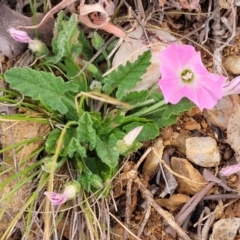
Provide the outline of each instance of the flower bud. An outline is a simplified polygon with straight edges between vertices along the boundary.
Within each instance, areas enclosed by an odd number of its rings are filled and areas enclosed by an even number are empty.
[[[236,94],[240,94],[240,76],[239,76],[235,78],[229,82],[225,82],[225,84],[223,86],[223,96],[231,95]]]
[[[78,193],[79,193],[80,189],[80,184],[78,182],[74,181],[75,182],[71,182],[67,183],[63,192],[64,193],[47,192],[47,191],[43,193],[49,198],[49,199],[52,205],[58,205],[58,206],[64,203],[69,199],[75,198]]]
[[[92,180],[91,184],[93,188],[94,187],[96,189],[101,189],[103,186],[103,182],[101,178],[102,177],[97,176],[99,175],[93,174],[91,177],[91,182]]]
[[[47,47],[42,41],[35,39],[33,41],[32,39],[29,43],[29,46],[28,46],[31,51],[38,57],[45,56],[43,55],[48,55],[49,52]]]
[[[100,50],[101,48],[104,44],[104,39],[96,32],[94,32],[93,35],[92,40],[92,44],[93,46],[96,50]]]
[[[120,153],[124,153],[125,152],[131,148],[135,140],[138,136],[142,130],[143,126],[140,126],[135,128],[125,135],[123,139],[118,141],[117,142],[116,144],[118,149]]]
[[[63,195],[64,193],[67,197],[67,199],[72,199],[76,197],[76,196],[80,191],[80,184],[76,181],[71,182],[67,183],[63,192]]]
[[[125,135],[123,139],[124,143],[128,146],[131,146],[142,130],[143,128],[143,126],[138,126],[140,127],[137,127],[132,130],[127,134]]]
[[[49,199],[52,205],[60,205],[66,202],[67,200],[67,196],[65,194],[61,194],[53,192],[46,192],[48,191],[44,192],[44,196],[45,194]]]
[[[42,164],[41,166],[42,170],[48,173],[49,173],[56,170],[56,169],[60,167],[66,162],[67,158],[65,157],[64,157],[59,161],[55,163],[53,160],[53,158],[49,156],[50,157],[46,157],[42,160]]]
[[[9,28],[8,31],[13,39],[14,39],[19,42],[28,43],[32,40],[28,35],[26,31],[19,30],[14,28]]]
[[[53,159],[51,157],[47,157],[43,159],[41,166],[42,170],[48,173],[52,172],[50,171],[55,171],[57,168],[58,167],[56,163],[55,162],[55,167],[54,164]]]

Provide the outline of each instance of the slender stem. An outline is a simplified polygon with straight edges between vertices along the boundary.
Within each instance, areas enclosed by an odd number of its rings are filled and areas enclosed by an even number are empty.
[[[140,107],[150,104],[157,102],[153,99],[149,99],[143,102],[141,102],[133,106],[130,110]]]
[[[165,104],[167,103],[163,100],[159,102],[158,102],[150,107],[143,109],[133,114],[130,115],[133,116],[143,116],[148,114],[160,107],[164,105]]]
[[[53,185],[54,175],[55,165],[57,164],[57,160],[62,146],[64,136],[66,133],[68,128],[72,125],[76,125],[79,124],[75,121],[71,121],[67,123],[63,129],[57,142],[57,145],[55,153],[53,157],[53,160],[52,169],[49,176],[48,189],[49,193],[53,191]],[[46,197],[45,214],[45,226],[44,235],[44,239],[48,240],[50,239],[50,235],[51,229],[50,231],[51,221],[50,202],[51,201],[47,198]]]

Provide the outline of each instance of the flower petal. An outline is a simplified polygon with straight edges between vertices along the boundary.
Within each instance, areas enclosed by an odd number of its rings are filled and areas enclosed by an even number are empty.
[[[240,171],[240,163],[239,163],[235,165],[232,165],[222,168],[219,173],[224,176],[228,176],[237,172]]]
[[[231,95],[236,94],[240,94],[240,76],[239,76],[235,78],[230,82],[225,83],[223,87],[223,96]]]
[[[13,39],[14,39],[19,42],[29,43],[32,40],[28,35],[26,31],[19,30],[14,28],[10,28],[9,30],[8,28],[8,31]]]
[[[52,192],[46,192],[48,191],[44,192],[44,196],[45,194],[49,199],[53,206],[54,205],[60,205],[66,202],[67,200],[67,196],[64,192],[63,194]]]
[[[160,88],[164,95],[164,99],[167,103],[169,102],[173,104],[175,104],[179,102],[185,95],[184,93],[184,89],[182,87],[179,83],[179,80],[176,78],[165,78],[167,79],[163,79],[159,80],[159,84]]]

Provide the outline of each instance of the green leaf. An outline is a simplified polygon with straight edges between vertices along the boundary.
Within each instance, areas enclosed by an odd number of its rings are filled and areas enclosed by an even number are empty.
[[[91,189],[91,178],[93,174],[91,172],[86,166],[83,166],[83,168],[81,174],[79,174],[78,179],[78,181],[85,190],[89,192]]]
[[[65,114],[68,112],[68,108],[64,102],[69,100],[65,95],[66,92],[77,92],[77,86],[72,81],[68,82],[64,82],[61,77],[57,77],[50,73],[41,71],[37,71],[29,68],[12,68],[6,72],[4,76],[6,81],[9,83],[11,88],[20,91],[23,95],[31,97],[34,100],[43,101],[47,105],[53,110],[58,110],[61,114]],[[72,104],[74,107],[74,102]]]
[[[68,110],[66,114],[65,115],[66,119],[71,121],[72,120],[77,121],[78,119],[78,114],[76,109],[74,99],[75,101],[75,95],[71,94],[71,92],[67,92],[63,95],[66,97],[62,99],[63,103],[67,108]]]
[[[178,104],[174,104],[164,105],[165,109],[162,115],[165,120],[169,119],[171,115],[178,115],[183,112],[190,110],[191,108],[195,106],[194,103],[193,103],[186,98],[183,98]]]
[[[82,45],[80,41],[78,41],[80,32],[78,28],[78,18],[76,14],[72,14],[69,20],[63,20],[63,14],[61,11],[58,15],[57,21],[55,27],[55,33],[54,38],[52,42],[53,51],[55,55],[56,56],[48,57],[46,58],[47,62],[52,63],[58,63],[64,57],[71,57],[73,58],[77,56],[81,53],[82,49]]]
[[[87,60],[90,60],[91,59],[93,54],[92,53],[92,48],[90,46],[89,42],[86,38],[84,34],[84,33],[83,29],[81,32],[80,30],[79,41],[80,42],[82,43],[83,50],[82,48],[82,53]]]
[[[155,100],[157,102],[159,102],[163,100],[164,99],[163,94],[158,92],[159,93],[153,92],[151,93],[150,94],[151,98]]]
[[[104,181],[104,182],[112,178],[112,176],[113,170],[99,159],[100,158],[93,157],[95,158],[85,158],[84,161],[89,170],[93,173],[101,177]]]
[[[124,96],[123,96],[121,100],[124,102],[129,103],[131,105],[135,105],[139,103],[141,103],[145,101],[149,95],[149,92],[145,90],[138,92],[131,92]]]
[[[170,126],[175,123],[176,123],[178,117],[180,113],[187,111],[189,111],[192,107],[196,106],[193,103],[186,98],[183,98],[179,103],[174,105],[170,104],[169,104],[162,106],[160,110],[148,115],[147,118],[153,120],[158,127],[160,128],[168,126]]]
[[[45,142],[45,150],[48,154],[52,154],[55,153],[56,145],[58,139],[61,133],[60,129],[56,129],[58,128],[55,129],[49,133]]]
[[[143,142],[148,140],[155,139],[158,135],[159,137],[159,129],[155,123],[145,123],[145,124],[137,122],[133,122],[133,123],[127,125],[122,128],[126,131],[126,134],[135,128],[139,126],[143,126],[143,128],[142,130],[136,139],[136,141],[138,141]]]
[[[111,134],[108,142],[104,141],[102,141],[97,135],[97,139],[96,150],[97,154],[101,160],[103,162],[107,165],[112,169],[116,167],[118,163],[119,157],[119,152],[117,148],[116,147],[116,142],[117,140],[113,134]]]
[[[111,72],[104,80],[105,85],[104,85],[103,89],[106,93],[110,93],[115,89],[117,88],[116,97],[121,100],[123,96],[127,94],[129,90],[133,89],[136,85],[141,79],[141,78],[146,71],[150,64],[151,55],[150,51],[146,51],[141,55],[138,58],[134,63],[132,63],[128,61],[125,66],[119,66],[119,68],[115,71]]]
[[[70,146],[72,139],[76,137],[76,128],[72,127],[70,127],[70,129],[69,127],[63,137],[63,144],[60,155],[63,156],[67,156],[71,154],[69,153],[72,149],[72,146]]]
[[[65,58],[64,61],[66,68],[66,73],[69,79],[71,79],[74,83],[78,85],[78,92],[82,92],[80,91],[87,92],[88,90],[87,81],[86,77],[84,73],[82,73],[78,76],[76,77],[74,76],[78,75],[81,69],[80,68],[73,60],[72,58]]]
[[[125,117],[120,110],[112,110],[114,111],[109,112],[107,116],[106,116],[102,122],[102,127],[99,132],[98,130],[98,135],[102,135],[110,133],[113,129],[114,128],[120,125],[125,118]]]
[[[89,143],[89,149],[90,151],[94,149],[96,145],[96,132],[94,128],[93,127],[93,122],[89,113],[85,112],[84,112],[80,118],[78,123],[79,123],[78,127],[77,128],[77,138],[79,142],[84,143]]]
[[[67,153],[68,153],[69,157],[73,157],[76,152],[81,158],[83,158],[87,157],[86,150],[79,142],[74,136],[70,141],[70,142]]]
[[[100,50],[103,46],[104,44],[104,40],[101,35],[100,35],[95,31],[93,34],[93,36],[91,40],[93,46],[96,50]]]
[[[160,128],[170,126],[176,123],[177,119],[179,115],[178,114],[176,115],[172,114],[168,119],[164,119],[161,117],[159,117],[159,113],[157,114],[152,114],[148,116],[148,117],[152,119],[156,125]]]

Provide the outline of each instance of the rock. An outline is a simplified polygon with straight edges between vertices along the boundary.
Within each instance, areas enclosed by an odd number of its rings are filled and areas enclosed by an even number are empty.
[[[205,118],[210,126],[213,125],[218,127],[224,130],[227,128],[230,115],[231,115],[233,107],[233,104],[231,98],[228,96],[226,96],[224,97],[218,101],[217,105],[212,109],[211,110],[205,109],[204,108],[203,114]]]
[[[175,176],[177,181],[179,185],[177,189],[178,193],[181,193],[189,195],[193,195],[200,191],[205,185],[207,183],[203,177],[198,171],[198,170],[194,168],[188,160],[183,158],[172,157],[171,162],[171,166],[173,171],[178,174],[185,178],[183,178]]]
[[[237,162],[240,162],[240,147],[239,143],[240,139],[240,124],[239,120],[240,116],[240,103],[236,101],[233,102],[233,107],[229,120],[227,128],[227,142],[235,152],[235,155]]]
[[[185,129],[190,130],[200,130],[201,129],[201,125],[199,123],[191,121],[187,121],[185,124]]]
[[[213,231],[212,235],[210,236],[210,240],[216,240],[223,239],[230,240],[234,240],[240,227],[240,218],[231,218],[226,219],[222,219],[218,221],[214,224]]]
[[[171,211],[172,212],[176,211],[181,209],[186,202],[190,199],[190,197],[184,194],[180,194],[181,193],[177,194],[173,194],[170,198],[165,198],[161,199],[161,198],[155,200],[160,206],[165,208]]]
[[[147,156],[147,158],[144,163],[143,166],[142,172],[144,176],[148,176],[150,179],[154,176],[158,169],[160,161],[158,158],[158,156],[162,158],[164,147],[162,138],[158,137],[160,138],[155,139],[153,144],[152,147],[154,147],[157,153],[159,154],[156,156],[153,151]]]
[[[223,61],[223,65],[226,71],[235,75],[239,75],[240,73],[240,56],[229,56]]]
[[[204,167],[211,167],[218,166],[220,162],[221,158],[221,157],[217,144],[216,140],[210,137],[193,137],[186,139],[186,158],[195,164]]]
[[[185,129],[181,129],[180,132],[180,133],[177,137],[173,139],[172,144],[177,147],[180,152],[184,155],[186,155],[186,139],[187,139],[192,136],[191,135],[190,131],[189,131]]]

